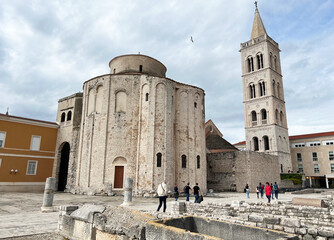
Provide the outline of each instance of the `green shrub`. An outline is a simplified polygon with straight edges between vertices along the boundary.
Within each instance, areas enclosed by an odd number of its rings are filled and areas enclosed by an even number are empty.
[[[292,180],[294,184],[294,185],[298,185],[302,184],[302,175],[300,174],[290,173],[286,173],[288,174],[282,173],[284,174],[280,174],[281,180]]]

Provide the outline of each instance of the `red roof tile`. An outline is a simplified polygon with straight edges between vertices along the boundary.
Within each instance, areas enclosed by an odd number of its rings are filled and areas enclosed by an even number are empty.
[[[334,131],[330,132],[325,132],[319,133],[307,134],[299,135],[289,136],[289,139],[292,140],[297,139],[312,138],[320,137],[329,136],[334,136]]]
[[[0,116],[8,117],[10,118],[14,118],[26,120],[39,122],[44,123],[52,124],[57,125],[57,124],[56,122],[52,122],[40,120],[27,118],[15,116],[11,115],[3,114],[0,113]]]

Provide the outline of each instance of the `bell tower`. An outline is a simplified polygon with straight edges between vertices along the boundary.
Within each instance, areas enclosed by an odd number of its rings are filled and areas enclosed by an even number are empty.
[[[255,1],[256,8],[250,40],[240,44],[240,48],[242,64],[242,75],[244,112],[245,124],[246,146],[247,150],[263,152],[274,155],[278,155],[281,172],[286,172],[292,170],[286,112],[284,97],[283,82],[281,70],[280,51],[278,43],[268,36],[263,23],[257,5]]]

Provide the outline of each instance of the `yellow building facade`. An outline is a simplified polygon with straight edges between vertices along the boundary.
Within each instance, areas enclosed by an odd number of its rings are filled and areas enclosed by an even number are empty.
[[[52,172],[54,160],[56,142],[57,138],[58,125],[55,123],[2,114],[0,114],[0,191],[43,191],[46,179],[47,178],[52,176]]]

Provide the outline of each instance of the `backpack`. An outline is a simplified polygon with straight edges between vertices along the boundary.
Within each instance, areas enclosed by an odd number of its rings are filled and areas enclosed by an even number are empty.
[[[274,190],[278,190],[278,185],[276,184],[274,184]]]
[[[264,190],[264,186],[265,185],[261,184],[261,190]]]

